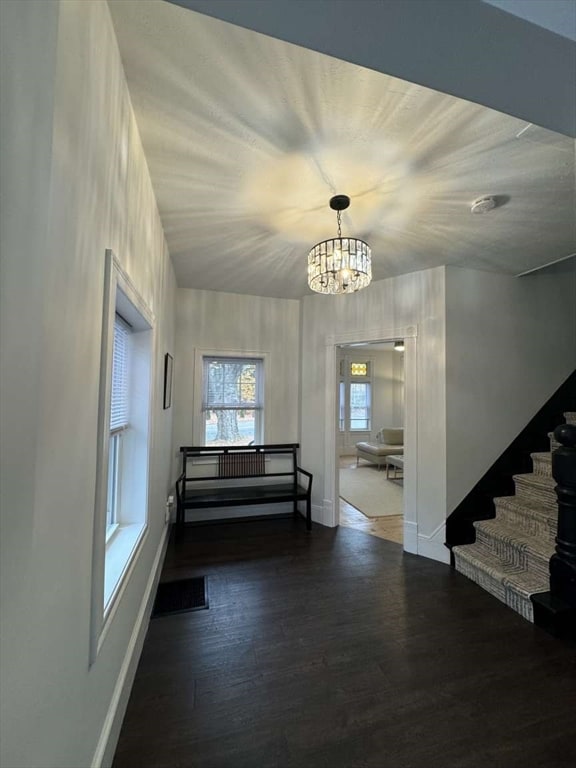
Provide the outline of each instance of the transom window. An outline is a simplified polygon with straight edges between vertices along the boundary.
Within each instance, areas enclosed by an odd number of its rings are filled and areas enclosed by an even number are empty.
[[[350,363],[350,372],[351,376],[359,376],[366,377],[368,374],[368,363]]]
[[[203,398],[202,403],[203,445],[244,445],[263,443],[263,402],[264,380],[263,360],[258,358],[203,357]]]

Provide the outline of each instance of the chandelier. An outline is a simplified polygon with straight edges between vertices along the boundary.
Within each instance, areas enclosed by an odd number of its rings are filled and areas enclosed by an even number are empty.
[[[341,211],[347,209],[350,204],[350,198],[345,195],[336,195],[329,200],[330,209],[337,211],[338,237],[317,243],[309,252],[308,259],[308,286],[315,292],[326,294],[339,294],[356,292],[368,286],[372,279],[371,264],[371,250],[367,242],[354,238],[342,238],[341,231]]]

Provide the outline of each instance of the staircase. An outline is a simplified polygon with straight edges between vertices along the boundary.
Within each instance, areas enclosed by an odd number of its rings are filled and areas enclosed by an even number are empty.
[[[494,499],[496,518],[475,521],[476,543],[454,546],[452,550],[456,569],[530,621],[534,621],[531,595],[549,590],[549,561],[554,551],[558,513],[557,497],[554,489],[556,484],[551,473],[551,452],[558,447],[550,433],[551,444],[549,453],[532,453],[533,473],[514,475],[515,495]],[[576,411],[564,414],[567,423],[576,425]]]

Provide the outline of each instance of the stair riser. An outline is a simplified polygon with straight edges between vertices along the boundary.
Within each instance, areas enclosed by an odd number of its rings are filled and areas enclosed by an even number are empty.
[[[490,574],[481,570],[475,565],[468,562],[461,553],[454,551],[454,558],[456,570],[480,586],[502,602],[506,602],[506,593],[504,585],[501,581]]]
[[[543,523],[532,518],[525,517],[523,518],[512,512],[508,510],[498,514],[498,519],[505,523],[508,523],[518,529],[518,531],[526,533],[528,535],[537,537],[551,545],[555,543],[556,532],[557,526],[551,522],[549,524]]]
[[[533,469],[534,474],[541,476],[552,477],[552,471],[551,460],[549,459],[536,458],[532,457]]]
[[[518,594],[509,588],[506,588],[506,604],[526,619],[532,623],[534,623],[533,605],[530,599]]]
[[[536,502],[548,511],[557,513],[557,497],[554,491],[546,488],[539,487],[522,478],[516,477],[515,479],[516,497],[518,501],[526,500],[530,502]]]
[[[469,563],[461,557],[459,553],[454,552],[456,570],[480,586],[502,602],[510,607],[529,621],[533,623],[533,611],[531,599],[523,595],[506,586],[503,581],[485,572],[480,570],[475,566]]]
[[[544,578],[548,577],[549,571],[549,560],[554,550],[552,546],[547,556],[537,552],[534,552],[518,544],[504,540],[498,537],[493,536],[489,531],[477,530],[476,539],[482,546],[491,551],[503,560],[521,568],[536,573]]]
[[[498,520],[509,524],[520,531],[524,532],[529,535],[538,537],[550,544],[554,544],[557,530],[557,516],[552,515],[548,517],[541,516],[526,510],[518,510],[515,508],[502,507],[496,502],[496,514]]]

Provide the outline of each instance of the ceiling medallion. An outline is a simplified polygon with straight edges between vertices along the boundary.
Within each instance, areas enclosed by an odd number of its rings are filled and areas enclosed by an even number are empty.
[[[357,292],[370,284],[372,278],[371,263],[371,250],[367,242],[354,238],[342,238],[341,231],[341,211],[347,209],[350,204],[350,198],[345,195],[336,195],[330,199],[330,209],[337,211],[338,237],[319,242],[309,251],[308,260],[308,285],[314,292],[333,295]]]

